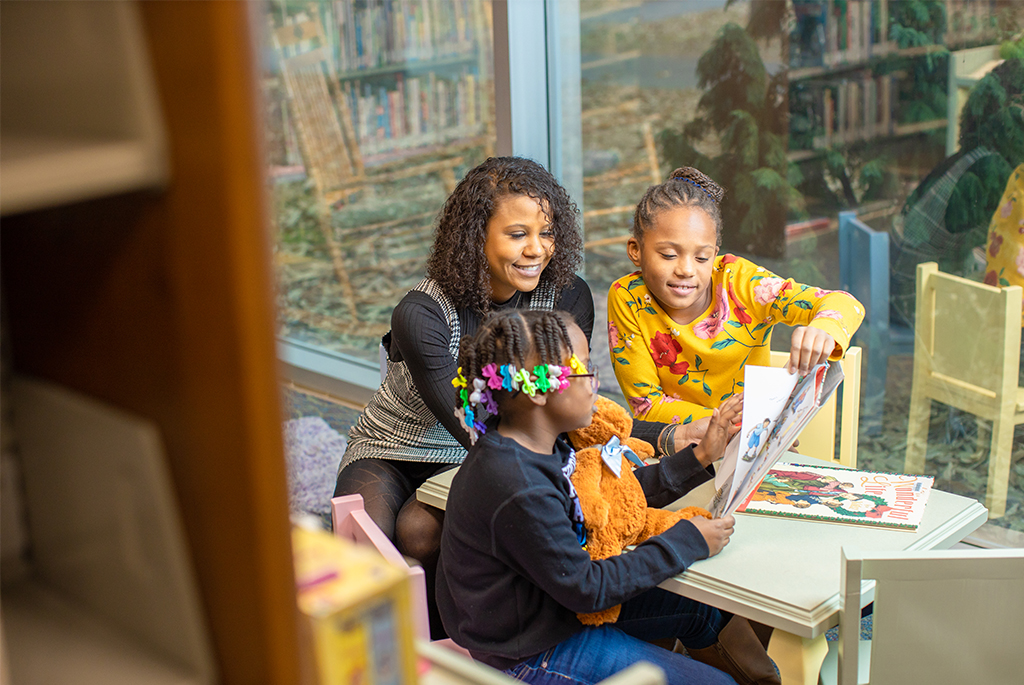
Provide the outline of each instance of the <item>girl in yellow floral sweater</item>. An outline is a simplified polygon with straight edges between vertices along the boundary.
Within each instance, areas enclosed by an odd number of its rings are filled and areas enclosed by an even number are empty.
[[[827,359],[840,360],[864,315],[863,305],[846,292],[825,290],[785,280],[743,258],[729,254],[719,255],[721,224],[719,203],[725,191],[702,172],[688,167],[675,170],[666,182],[650,187],[637,206],[627,253],[639,270],[616,281],[610,288],[608,306],[610,348],[615,375],[636,419],[677,423],[692,441],[702,439],[713,409],[728,397],[742,391],[744,365],[769,365],[771,332],[777,322],[794,326],[788,369],[804,371]]]

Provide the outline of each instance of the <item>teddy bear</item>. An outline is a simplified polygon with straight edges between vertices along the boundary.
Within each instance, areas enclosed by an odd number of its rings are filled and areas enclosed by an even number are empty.
[[[618,477],[602,460],[602,447],[616,442],[630,449],[642,460],[654,456],[654,448],[647,442],[631,437],[632,417],[622,406],[600,395],[595,403],[596,409],[590,426],[570,432],[569,438],[576,451],[576,468],[570,479],[578,495],[587,535],[586,548],[592,559],[605,559],[621,553],[626,546],[637,544],[668,529],[680,520],[701,516],[711,519],[709,512],[697,507],[687,507],[676,512],[648,507],[640,484],[633,472],[634,465],[624,453],[617,457],[622,461]],[[621,607],[617,605],[601,611],[577,615],[583,624],[595,626],[616,621]]]

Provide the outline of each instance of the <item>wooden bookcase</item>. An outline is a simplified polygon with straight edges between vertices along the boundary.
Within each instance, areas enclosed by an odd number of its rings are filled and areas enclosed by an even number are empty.
[[[145,172],[86,188],[57,186],[23,204],[4,207],[0,276],[14,371],[53,382],[152,422],[160,432],[195,574],[220,683],[293,683],[305,681],[298,636],[281,426],[262,141],[254,32],[257,4],[235,2],[140,2],[141,35],[152,65],[153,84],[165,133],[166,155],[151,157]],[[91,40],[97,12],[109,3],[72,3],[79,16],[66,40]],[[57,81],[28,83],[23,102],[32,102],[34,92],[70,94]],[[4,45],[4,124],[13,111],[7,91],[8,69],[18,69]],[[39,12],[37,30],[53,30],[44,13],[51,3],[27,3],[18,9]],[[49,114],[58,127],[77,118],[73,105]],[[5,156],[2,171],[5,192],[18,177]],[[95,74],[98,83],[118,69],[116,58]],[[146,136],[133,133],[119,138],[140,141],[134,149],[147,151]],[[29,150],[20,162],[37,163],[48,161]],[[64,171],[60,155],[50,161],[54,177]],[[92,103],[97,95],[86,90],[71,94]],[[73,150],[73,140],[55,146],[58,152]],[[42,59],[29,50],[18,59]],[[2,143],[6,154],[9,140],[6,126]]]

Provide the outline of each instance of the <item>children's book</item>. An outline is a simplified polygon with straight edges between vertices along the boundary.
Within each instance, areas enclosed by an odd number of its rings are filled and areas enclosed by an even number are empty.
[[[747,500],[774,464],[792,445],[801,431],[830,397],[843,379],[842,366],[825,362],[812,368],[805,374],[791,374],[783,367],[746,366],[744,372],[743,416],[741,430],[729,442],[715,480],[716,494],[707,508],[717,518],[731,513]]]
[[[779,463],[769,471],[757,489],[737,511],[754,514],[890,527],[914,531],[920,523],[933,481],[932,477],[871,472],[837,467]]]

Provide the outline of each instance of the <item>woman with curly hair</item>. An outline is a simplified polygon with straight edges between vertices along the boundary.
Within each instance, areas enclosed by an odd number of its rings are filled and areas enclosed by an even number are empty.
[[[392,314],[391,330],[382,340],[388,359],[386,377],[349,434],[349,443],[338,474],[335,496],[361,493],[367,513],[403,553],[421,561],[427,573],[427,588],[431,596],[443,513],[416,500],[415,491],[425,480],[464,461],[470,438],[452,411],[458,396],[452,380],[457,374],[458,345],[462,336],[474,334],[488,312],[512,309],[555,309],[569,312],[590,340],[594,319],[594,304],[588,285],[575,274],[583,258],[577,207],[551,174],[536,162],[516,157],[490,158],[469,172],[446,201],[438,217],[426,278],[401,299]]]

